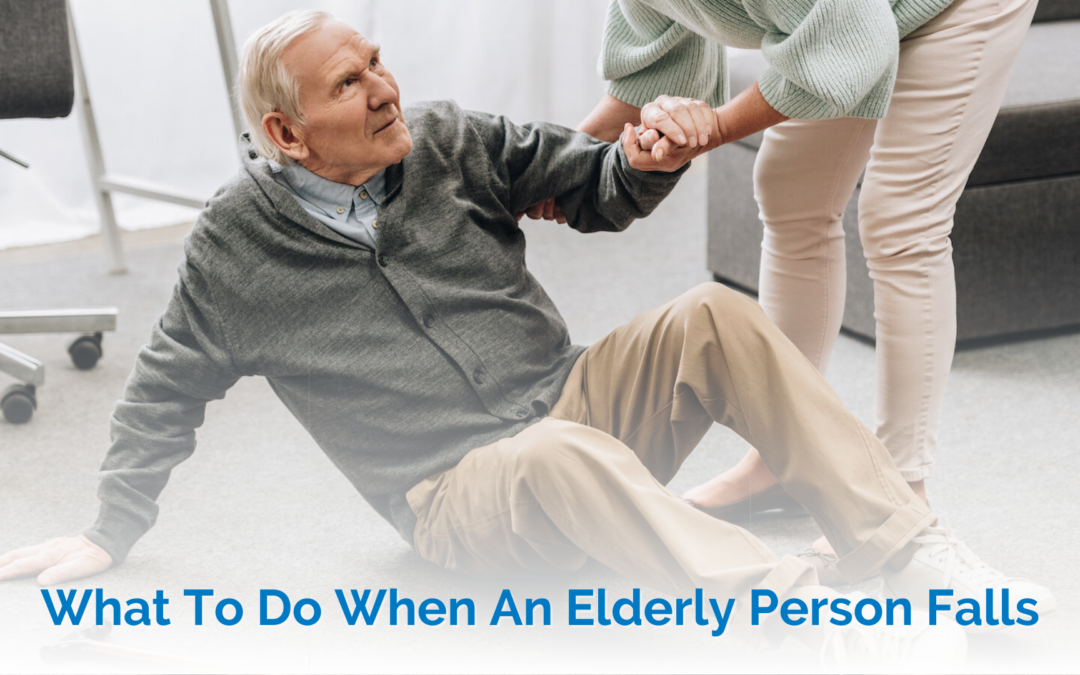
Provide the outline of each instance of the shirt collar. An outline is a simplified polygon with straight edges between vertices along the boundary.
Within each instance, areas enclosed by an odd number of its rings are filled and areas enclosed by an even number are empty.
[[[377,207],[386,196],[386,170],[381,171],[359,187],[335,182],[319,176],[297,163],[282,165],[271,160],[269,163],[272,171],[281,175],[298,196],[321,209],[332,218],[343,222],[348,219],[355,200],[359,201],[359,195],[364,191]]]

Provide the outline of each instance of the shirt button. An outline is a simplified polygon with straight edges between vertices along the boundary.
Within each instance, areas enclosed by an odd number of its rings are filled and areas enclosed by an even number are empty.
[[[250,159],[255,160],[258,156],[258,154],[254,151],[249,151],[248,155]]]
[[[380,253],[377,257],[378,264],[383,267],[387,267],[388,263],[388,260],[385,254]]]
[[[486,378],[485,375],[481,369],[476,369],[473,374],[473,379],[476,384],[483,384]]]
[[[373,221],[372,226],[373,228],[377,229],[379,226],[377,219]]]
[[[367,191],[361,191],[359,197],[360,195],[360,198],[365,200],[368,199],[369,195]]]
[[[338,207],[337,209],[337,213],[339,214],[343,214],[345,210],[344,209],[343,207]]]
[[[431,313],[427,313],[423,316],[422,320],[425,327],[430,328],[434,325],[435,322],[434,317]]]

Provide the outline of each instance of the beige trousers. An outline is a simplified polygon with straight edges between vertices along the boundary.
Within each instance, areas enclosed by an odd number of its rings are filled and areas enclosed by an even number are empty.
[[[877,351],[876,433],[890,451],[906,481],[917,481],[932,475],[940,409],[956,336],[956,298],[950,238],[955,206],[998,112],[1010,74],[1036,4],[1035,0],[959,0],[901,42],[897,81],[887,114],[879,121],[850,118],[821,121],[790,121],[767,130],[755,167],[755,192],[764,226],[759,299],[765,311],[823,374],[841,325],[846,290],[843,212],[865,167],[859,204],[859,231],[874,287]]]
[[[842,404],[819,373],[752,300],[712,282],[695,288],[666,305],[641,315],[588,348],[576,364],[551,415],[514,436],[470,452],[455,468],[420,482],[406,497],[418,520],[413,539],[420,556],[445,568],[473,575],[502,575],[533,571],[576,570],[591,556],[635,582],[670,593],[702,588],[714,598],[745,598],[751,587],[770,588],[782,596],[795,585],[816,583],[815,571],[791,556],[779,562],[762,542],[744,529],[701,513],[664,487],[715,421],[730,427],[756,446],[770,469],[792,496],[805,505],[842,557],[840,568],[851,580],[870,575],[935,518],[908,487],[882,444]]]

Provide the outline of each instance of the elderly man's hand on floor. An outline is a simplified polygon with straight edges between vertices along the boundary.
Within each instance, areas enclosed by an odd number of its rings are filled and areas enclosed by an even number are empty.
[[[109,568],[113,562],[111,556],[84,536],[56,538],[35,546],[30,546],[12,551],[0,557],[0,581],[37,574],[37,582],[43,586],[56,584],[100,573]]]

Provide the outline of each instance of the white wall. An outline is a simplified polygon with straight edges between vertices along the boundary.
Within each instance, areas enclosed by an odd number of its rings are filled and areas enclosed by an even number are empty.
[[[238,47],[251,31],[289,10],[312,7],[331,11],[382,45],[385,61],[399,82],[404,103],[453,97],[464,107],[505,114],[520,122],[543,119],[573,126],[589,111],[605,90],[595,71],[607,0],[261,0],[231,0],[230,9]],[[208,2],[200,0],[71,0],[108,172],[153,180],[208,197],[237,167],[232,126]],[[0,159],[0,248],[81,237],[99,230],[76,117],[53,120],[0,120],[0,147],[30,162],[30,171]],[[195,217],[192,210],[120,195],[115,197],[120,225],[130,229],[187,221]]]

